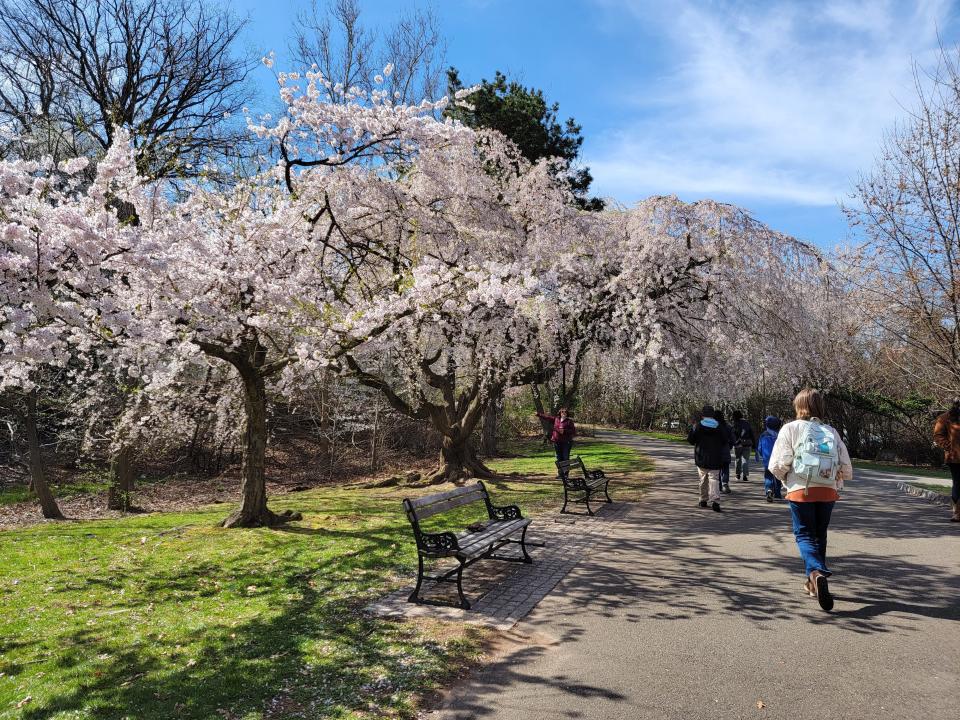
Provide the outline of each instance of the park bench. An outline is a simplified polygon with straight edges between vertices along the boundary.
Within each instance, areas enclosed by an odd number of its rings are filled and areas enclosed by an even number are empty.
[[[567,513],[567,505],[572,494],[582,493],[581,497],[572,499],[574,503],[585,503],[589,516],[594,514],[590,506],[590,500],[592,496],[602,493],[607,503],[613,502],[608,493],[608,485],[609,481],[602,470],[587,470],[580,456],[576,456],[574,459],[565,461],[556,461],[558,472],[562,481],[564,490],[564,503],[560,513]]]
[[[523,518],[517,505],[494,506],[485,485],[479,481],[471,485],[414,499],[403,499],[403,505],[414,532],[418,553],[418,574],[416,586],[407,600],[423,604],[444,604],[419,597],[424,578],[436,582],[456,582],[461,608],[468,609],[471,605],[465,598],[462,587],[463,570],[476,562],[487,558],[513,562],[531,563],[532,559],[527,552],[525,535],[530,519]],[[484,505],[489,519],[454,531],[426,532],[420,527],[423,520],[481,501]],[[456,567],[440,575],[428,576],[424,575],[424,560],[452,558],[458,562]],[[494,554],[497,550],[510,543],[520,545],[523,557],[508,557]]]

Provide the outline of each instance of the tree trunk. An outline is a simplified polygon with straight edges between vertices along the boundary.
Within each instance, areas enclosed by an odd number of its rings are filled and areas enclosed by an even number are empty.
[[[267,435],[266,412],[266,393],[264,380],[253,366],[247,366],[240,371],[244,384],[244,399],[246,419],[245,444],[242,465],[242,482],[241,486],[242,500],[241,508],[228,517],[222,524],[225,528],[273,526],[282,523],[288,518],[276,515],[268,509],[265,482],[265,470]]]
[[[481,437],[481,455],[488,458],[495,457],[498,453],[498,431],[499,413],[501,398],[497,396],[490,395],[484,409],[483,421]]]
[[[375,404],[374,411],[374,416],[370,442],[370,450],[371,454],[370,463],[371,471],[376,472],[378,464],[378,438],[379,422],[380,406],[379,401]]]
[[[496,473],[484,465],[477,455],[469,440],[459,440],[449,436],[444,436],[441,450],[439,467],[426,478],[427,484],[436,484],[447,482],[461,484],[469,478],[492,479],[497,477]]]
[[[26,395],[26,405],[27,409],[25,421],[29,455],[29,462],[31,477],[31,485],[40,503],[43,517],[50,519],[65,519],[56,502],[47,482],[42,458],[37,425],[37,397],[35,389]]]
[[[537,413],[542,414],[546,412],[542,400],[540,388],[537,383],[531,383],[531,392],[535,407]],[[553,425],[551,421],[542,418],[538,418],[541,425],[544,442],[549,442],[549,438],[552,431]]]
[[[133,489],[133,472],[131,460],[132,449],[124,443],[111,459],[111,465],[110,469],[111,477],[107,500],[107,507],[112,510],[129,511],[131,504],[131,496]]]

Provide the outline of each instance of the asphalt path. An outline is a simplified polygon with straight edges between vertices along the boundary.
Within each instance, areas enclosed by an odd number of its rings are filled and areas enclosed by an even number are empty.
[[[637,447],[655,459],[659,475],[653,489],[620,520],[614,522],[589,554],[515,630],[525,640],[464,680],[431,717],[446,720],[485,718],[511,720],[562,718],[616,719],[779,718],[913,718],[931,720],[960,718],[960,525],[948,522],[949,510],[899,491],[875,471],[857,473],[835,509],[829,537],[828,561],[836,607],[829,615],[802,591],[803,570],[793,539],[786,504],[765,502],[759,473],[747,483],[734,482],[720,514],[697,508],[697,483],[689,446],[608,432],[610,439]]]

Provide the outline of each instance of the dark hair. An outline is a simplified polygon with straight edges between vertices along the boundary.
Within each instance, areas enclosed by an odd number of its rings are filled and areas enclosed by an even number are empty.
[[[954,398],[951,406],[948,412],[949,412],[950,418],[952,422],[960,422],[960,398]]]
[[[711,418],[715,416],[714,408],[710,405],[705,405],[702,409],[701,413],[703,417],[707,418]]]
[[[721,424],[726,424],[724,414],[722,410],[718,410],[713,417]]]
[[[735,410],[732,414],[732,419],[735,420],[742,420],[744,416],[742,412],[739,410]]]

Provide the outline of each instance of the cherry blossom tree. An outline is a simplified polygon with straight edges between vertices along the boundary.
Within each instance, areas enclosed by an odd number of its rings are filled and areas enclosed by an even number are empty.
[[[78,176],[87,166],[86,158],[56,163],[49,159],[38,162],[0,161],[0,211],[3,217],[0,238],[0,390],[15,389],[26,394],[26,428],[33,485],[46,518],[62,517],[46,481],[40,451],[36,412],[40,378],[45,368],[65,368],[68,382],[75,372],[69,361],[94,355],[104,339],[104,328],[115,320],[116,304],[112,302],[110,262],[131,248],[135,235],[111,206],[129,149],[122,142],[104,158],[97,169],[95,182],[88,186]]]

